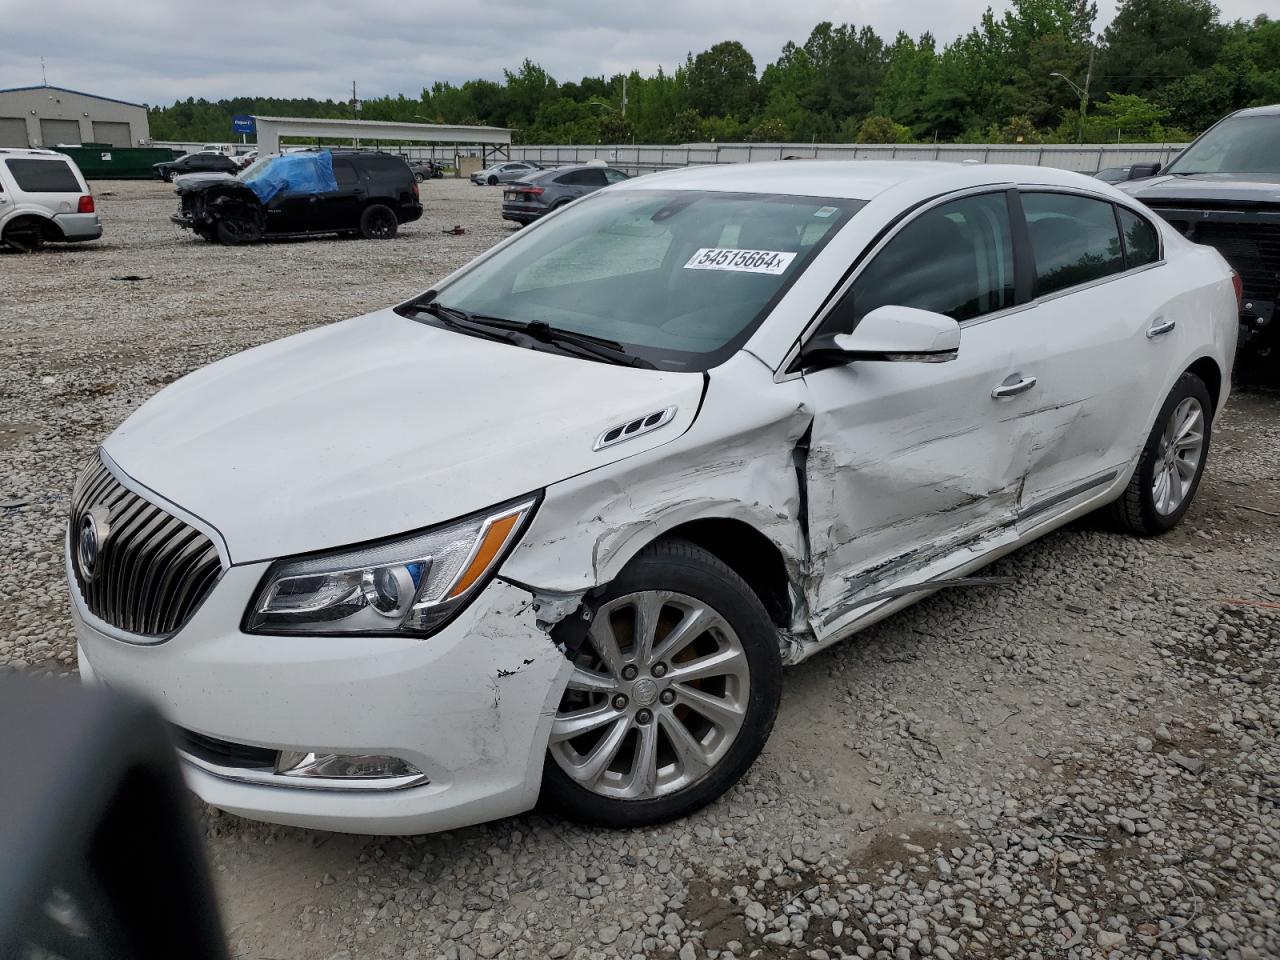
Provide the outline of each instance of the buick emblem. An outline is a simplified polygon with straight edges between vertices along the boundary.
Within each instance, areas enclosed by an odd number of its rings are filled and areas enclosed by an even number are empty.
[[[86,580],[92,579],[100,551],[108,533],[107,512],[100,506],[84,516],[81,522],[78,537],[77,558],[80,571]]]

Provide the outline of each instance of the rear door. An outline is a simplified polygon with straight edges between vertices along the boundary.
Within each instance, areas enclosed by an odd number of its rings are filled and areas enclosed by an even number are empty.
[[[1134,455],[1154,401],[1145,372],[1158,350],[1165,297],[1157,234],[1146,219],[1127,212],[1131,249],[1127,250],[1115,206],[1109,199],[1078,192],[1025,187],[1020,194],[1035,274],[1034,301],[1018,318],[1021,329],[1020,371],[1035,381],[1023,396],[1006,400],[1003,416],[1024,422],[1032,429],[1019,512],[1023,523],[1037,522],[1104,488],[1122,472]]]
[[[353,230],[358,228],[363,201],[367,188],[367,178],[364,171],[352,158],[340,155],[333,155],[333,168],[338,190],[322,195],[323,211],[321,226],[325,229],[342,230]]]
[[[1002,188],[946,199],[922,209],[881,242],[815,335],[851,332],[864,314],[889,303],[950,315],[962,328],[958,358],[944,363],[863,361],[804,373],[815,411],[805,472],[808,497],[807,517],[814,572],[807,594],[816,635],[834,634],[873,597],[892,587],[929,579],[1009,538],[1016,511],[1028,428],[1017,419],[1004,419],[992,390],[1016,375],[1027,331],[1018,324],[1018,302],[1026,297],[1016,266],[1011,191]]]

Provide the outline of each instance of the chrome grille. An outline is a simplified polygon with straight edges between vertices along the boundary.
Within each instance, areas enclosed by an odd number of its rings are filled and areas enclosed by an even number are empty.
[[[212,588],[223,570],[216,546],[205,534],[125,487],[97,456],[78,478],[72,495],[69,536],[71,563],[79,594],[92,614],[122,631],[152,639],[169,636],[186,624]]]

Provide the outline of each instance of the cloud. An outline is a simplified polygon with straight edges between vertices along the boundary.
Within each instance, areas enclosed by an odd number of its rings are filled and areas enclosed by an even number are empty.
[[[155,105],[189,97],[214,99],[238,95],[290,96],[347,99],[354,79],[363,98],[402,93],[412,97],[435,81],[459,82],[476,77],[500,79],[504,68],[516,68],[526,56],[563,81],[633,69],[671,68],[721,39],[740,39],[761,67],[775,59],[786,41],[802,42],[821,20],[870,25],[889,40],[901,29],[915,36],[927,30],[945,42],[974,25],[984,7],[978,2],[963,10],[951,0],[727,0],[651,0],[640,4],[589,0],[544,0],[537,4],[502,0],[422,5],[393,0],[295,2],[154,0],[100,0],[93,4],[63,0],[0,0],[0,87],[40,83],[42,55],[46,58],[49,83]],[[1223,18],[1255,16],[1257,0],[1222,0]],[[1098,29],[1114,14],[1114,0],[1101,2]]]

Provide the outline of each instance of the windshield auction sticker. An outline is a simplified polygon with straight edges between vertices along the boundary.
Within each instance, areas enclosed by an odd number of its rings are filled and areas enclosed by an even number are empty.
[[[699,248],[685,265],[684,269],[744,272],[774,275],[781,275],[796,256],[796,252],[725,248]]]

